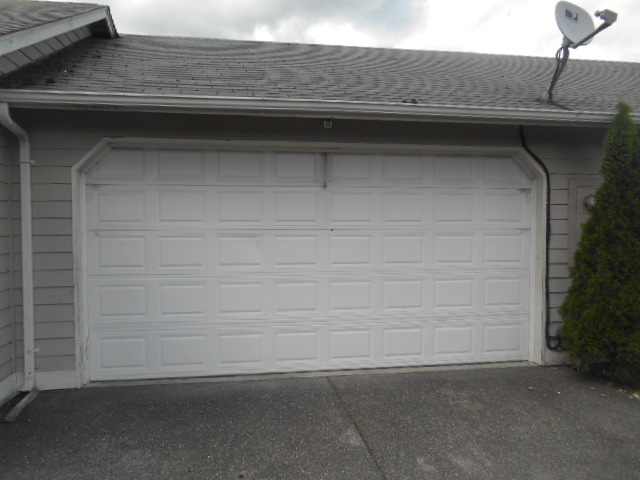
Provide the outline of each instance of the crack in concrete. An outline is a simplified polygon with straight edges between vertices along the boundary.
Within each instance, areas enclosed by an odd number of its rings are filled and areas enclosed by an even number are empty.
[[[388,477],[381,462],[369,441],[363,429],[348,404],[342,393],[331,379],[330,377],[325,377],[339,400],[340,403],[351,420],[362,441],[366,447],[371,458],[379,472],[382,480],[388,480]]]

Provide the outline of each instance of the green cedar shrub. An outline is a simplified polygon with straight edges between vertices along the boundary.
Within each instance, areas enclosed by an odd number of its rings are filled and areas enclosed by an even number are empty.
[[[613,378],[625,384],[640,385],[640,137],[630,115],[630,106],[624,102],[620,102],[617,113],[612,122],[605,140],[605,156],[601,170],[603,183],[596,193],[596,205],[590,208],[590,218],[583,226],[583,232],[570,273],[572,280],[567,296],[560,309],[564,324],[560,333],[564,345],[578,368],[585,371],[593,370],[595,365],[606,363]]]

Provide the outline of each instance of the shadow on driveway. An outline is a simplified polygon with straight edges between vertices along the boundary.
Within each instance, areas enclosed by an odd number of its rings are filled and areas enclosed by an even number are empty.
[[[640,402],[628,393],[581,376],[567,368],[519,367],[507,368],[432,370],[410,373],[385,373],[182,384],[85,388],[77,391],[43,392],[12,424],[0,424],[0,475],[1,479],[263,479],[529,479],[640,479]]]

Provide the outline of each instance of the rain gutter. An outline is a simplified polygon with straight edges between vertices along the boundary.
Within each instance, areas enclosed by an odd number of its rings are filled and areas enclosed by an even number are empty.
[[[284,116],[319,118],[333,118],[408,121],[443,121],[459,123],[466,123],[543,125],[608,126],[614,113],[589,111],[572,111],[546,106],[539,109],[415,104],[324,100],[307,100],[287,99],[201,96],[152,95],[132,93],[98,93],[22,90],[0,90],[0,101],[8,102],[17,108],[125,111],[209,114]]]
[[[32,226],[31,195],[31,162],[29,137],[26,131],[12,119],[7,103],[0,103],[0,123],[18,138],[19,146],[20,184],[21,200],[21,237],[23,312],[24,380],[20,391],[27,393],[5,417],[4,421],[13,421],[17,416],[38,394],[38,389],[36,385],[35,364],[34,308]]]

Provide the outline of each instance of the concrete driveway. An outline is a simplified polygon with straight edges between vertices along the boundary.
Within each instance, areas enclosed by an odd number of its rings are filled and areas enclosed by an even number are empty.
[[[43,392],[12,424],[0,424],[0,479],[13,479],[389,479],[617,479],[640,479],[640,401],[628,392],[585,378],[566,368],[513,366],[500,368],[428,369],[416,372],[362,374],[155,385],[91,387],[77,391]]]

